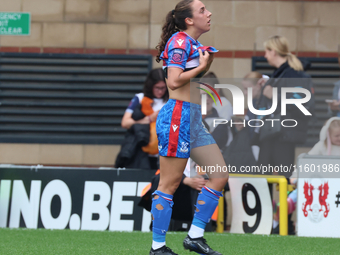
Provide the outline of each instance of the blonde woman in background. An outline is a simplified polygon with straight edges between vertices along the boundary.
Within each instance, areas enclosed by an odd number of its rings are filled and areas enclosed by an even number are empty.
[[[311,81],[310,76],[304,73],[302,64],[298,58],[290,52],[287,39],[278,35],[270,37],[264,44],[265,52],[265,57],[270,65],[276,68],[271,77],[263,86],[263,95],[259,100],[259,109],[269,109],[272,105],[272,98],[273,86],[278,89],[277,107],[273,115],[277,115],[281,113],[281,87],[303,87],[311,89]],[[309,118],[304,115],[295,105],[287,105],[287,111],[285,116],[281,116],[281,119],[294,119],[299,123],[294,127],[281,127],[280,132],[273,137],[261,141],[260,146],[259,164],[275,166],[289,166],[294,164],[295,150],[296,143],[304,143],[307,137],[307,129]],[[295,93],[287,93],[287,98],[304,98],[305,94]],[[288,177],[291,173],[281,173]],[[273,116],[268,117],[273,119]]]

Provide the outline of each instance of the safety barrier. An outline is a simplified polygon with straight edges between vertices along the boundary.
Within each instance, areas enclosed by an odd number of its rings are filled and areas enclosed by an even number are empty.
[[[279,220],[280,228],[280,235],[287,235],[288,233],[288,215],[287,192],[288,188],[287,186],[287,182],[286,178],[282,176],[268,175],[257,175],[237,174],[230,174],[230,178],[237,177],[246,178],[244,177],[251,178],[266,178],[267,182],[270,183],[275,183],[279,184],[279,191],[280,213],[280,222]],[[219,233],[222,233],[224,228],[224,215],[223,210],[219,210],[218,213],[217,229],[215,230]],[[219,202],[219,208],[223,208],[224,198],[222,197]]]

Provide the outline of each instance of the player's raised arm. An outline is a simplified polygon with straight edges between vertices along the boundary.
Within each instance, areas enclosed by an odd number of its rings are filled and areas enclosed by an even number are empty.
[[[172,90],[175,90],[185,85],[190,82],[190,78],[191,79],[206,71],[207,68],[209,63],[209,57],[210,55],[207,51],[203,54],[201,49],[199,49],[199,66],[189,71],[184,72],[182,69],[174,67],[169,67],[168,70],[168,79],[167,83],[168,87]]]

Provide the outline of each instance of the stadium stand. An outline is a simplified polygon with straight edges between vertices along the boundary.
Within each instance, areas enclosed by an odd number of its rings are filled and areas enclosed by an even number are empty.
[[[0,143],[43,143],[66,144],[120,144],[124,136],[125,131],[120,125],[121,118],[131,98],[142,90],[146,75],[152,68],[152,55],[108,55],[78,54],[55,54],[7,53],[1,52],[0,60]],[[299,58],[303,61],[311,63],[307,71],[313,78],[316,100],[316,117],[311,121],[308,131],[308,139],[304,146],[313,146],[318,140],[319,131],[328,117],[326,99],[332,98],[332,92],[335,81],[339,80],[340,70],[337,58]],[[252,57],[252,70],[270,75],[273,69],[267,62],[264,57]]]
[[[120,144],[123,139],[125,131],[120,125],[121,119],[128,104],[132,97],[143,89],[143,83],[147,74],[152,69],[151,55],[106,55],[72,54],[43,54],[21,53],[0,53],[0,143],[41,143],[64,144]]]
[[[305,57],[301,57],[300,60],[304,63],[309,63],[306,72],[312,76],[315,93],[315,115],[309,123],[308,132],[308,137],[306,143],[302,146],[306,147],[310,147],[317,143],[319,139],[319,133],[322,127],[326,120],[330,117],[328,114],[328,107],[326,103],[325,104],[325,99],[332,99],[332,94],[334,86],[334,82],[339,81],[340,74],[340,70],[337,58],[323,58]],[[264,57],[252,57],[252,71],[256,71],[270,76],[273,71],[273,67],[270,66],[267,61]]]

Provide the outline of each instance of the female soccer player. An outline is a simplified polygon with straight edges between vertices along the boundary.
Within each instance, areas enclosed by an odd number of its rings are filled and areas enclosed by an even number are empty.
[[[200,100],[200,90],[193,87],[190,91],[190,79],[202,76],[209,68],[213,60],[213,55],[207,52],[218,52],[212,47],[204,47],[197,40],[202,34],[210,30],[211,13],[206,9],[204,4],[198,0],[183,0],[176,5],[175,9],[169,12],[166,17],[166,21],[162,29],[161,40],[157,47],[159,52],[157,61],[163,60],[163,67],[166,74],[170,100],[161,110],[158,116],[156,126],[159,143],[160,165],[160,180],[158,188],[153,194],[153,200],[151,212],[153,219],[153,241],[150,255],[163,254],[176,254],[165,246],[165,236],[169,226],[173,203],[173,195],[179,184],[189,156],[199,165],[204,168],[211,166],[225,167],[225,163],[220,151],[214,140],[202,123]],[[204,187],[198,197],[194,218],[188,235],[183,242],[184,248],[202,254],[211,254],[216,255],[220,254],[209,247],[203,237],[205,226],[209,221],[218,203],[219,198],[222,194],[222,190],[228,180],[228,172],[218,172],[210,175],[210,179]]]

